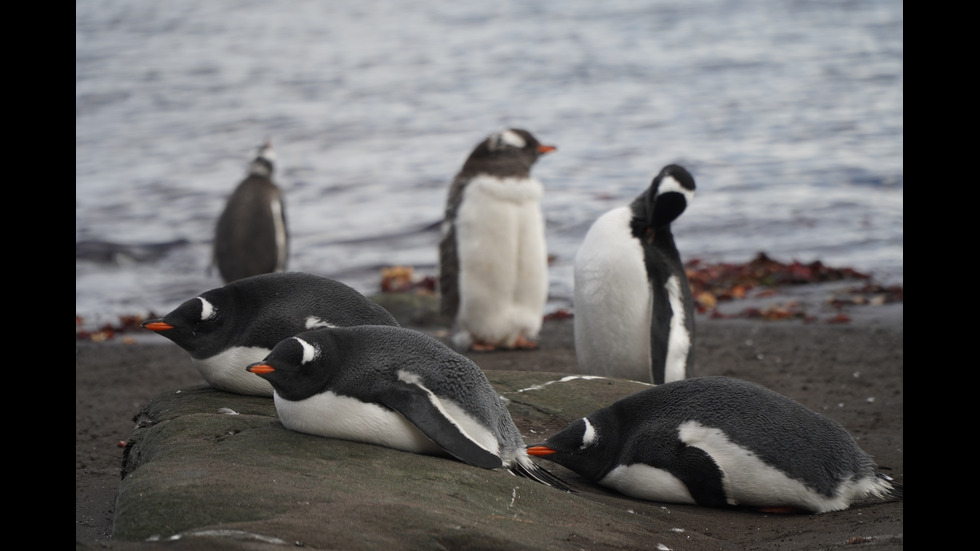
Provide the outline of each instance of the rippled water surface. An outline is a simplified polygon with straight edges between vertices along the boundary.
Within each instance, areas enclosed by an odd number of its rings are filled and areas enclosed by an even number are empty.
[[[436,273],[437,229],[449,182],[473,146],[491,131],[510,126],[524,127],[559,151],[540,160],[533,173],[544,183],[549,250],[554,256],[550,308],[571,306],[571,261],[590,223],[600,214],[637,196],[664,164],[686,165],[698,181],[697,197],[673,228],[684,259],[743,262],[762,250],[780,260],[816,261],[868,271],[884,284],[903,282],[903,2],[897,1],[696,0],[692,1],[434,2],[289,0],[281,2],[80,0],[76,2],[76,314],[96,322],[124,314],[163,313],[201,291],[222,285],[208,270],[213,225],[226,197],[242,177],[255,145],[271,137],[279,155],[277,179],[284,191],[292,242],[289,268],[338,278],[367,293],[377,289],[382,265],[411,264],[424,276]]]

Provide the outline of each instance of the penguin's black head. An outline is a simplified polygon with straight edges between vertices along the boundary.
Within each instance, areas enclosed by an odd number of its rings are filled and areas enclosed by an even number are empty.
[[[244,369],[267,380],[279,395],[288,400],[296,401],[308,398],[324,389],[330,377],[329,360],[330,351],[322,339],[310,339],[307,332],[285,339],[276,345],[270,353],[261,361],[249,365]]]
[[[248,173],[252,175],[262,176],[268,178],[272,177],[275,167],[276,155],[270,140],[268,140],[257,149],[256,156],[251,162],[249,166]]]
[[[647,226],[656,230],[667,226],[683,213],[687,205],[693,198],[695,191],[695,182],[691,174],[685,169],[678,165],[672,164],[663,168],[654,178],[650,186],[634,203],[634,207],[642,206]]]
[[[529,455],[536,455],[559,464],[583,476],[593,480],[599,480],[609,469],[608,463],[612,461],[606,457],[609,451],[605,444],[608,437],[597,430],[596,424],[588,418],[581,418],[571,423],[565,428],[554,435],[542,444],[529,447],[527,451]]]
[[[205,293],[205,294],[186,301],[164,317],[144,321],[140,326],[154,331],[172,341],[196,358],[207,358],[221,351],[225,340],[220,335],[225,326],[226,312]]]
[[[463,172],[487,173],[500,177],[525,177],[529,174],[531,167],[541,155],[555,151],[556,147],[542,144],[529,132],[522,129],[512,128],[493,133],[476,146],[464,165]]]

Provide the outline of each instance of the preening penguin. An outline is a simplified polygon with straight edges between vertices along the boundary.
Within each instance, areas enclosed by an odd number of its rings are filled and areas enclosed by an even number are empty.
[[[801,511],[818,513],[846,509],[856,500],[871,497],[901,499],[904,488],[882,472],[840,424],[760,385],[728,377],[700,377],[658,385],[622,399],[572,423],[540,445],[530,447],[527,453],[554,461],[591,480],[629,496],[647,500],[717,507],[744,506],[782,512]]]
[[[648,188],[628,206],[618,207],[603,214],[591,226],[574,260],[574,331],[577,362],[584,372],[659,384],[691,376],[694,333],[694,309],[689,283],[671,229],[671,223],[682,213],[695,194],[695,180],[685,168],[669,164],[658,173]]]
[[[556,150],[553,146],[543,145],[526,130],[508,129],[491,135],[476,146],[453,181],[448,194],[439,249],[441,307],[443,314],[456,320],[458,331],[453,341],[458,347],[484,351],[497,349],[536,348],[549,286],[545,227],[540,205],[543,189],[541,183],[530,176],[531,167],[541,155]]]
[[[250,395],[273,396],[272,386],[262,379],[245,372],[246,365],[264,358],[282,339],[317,327],[374,324],[399,325],[394,317],[386,310],[346,284],[327,278],[300,272],[289,272],[259,275],[237,280],[222,287],[210,290],[186,301],[162,318],[146,320],[142,326],[171,340],[190,354],[193,364],[212,387],[230,392]]]
[[[420,454],[448,455],[468,464],[488,469],[503,468],[559,489],[566,489],[560,481],[531,461],[520,433],[499,396],[478,366],[436,339],[420,332],[392,326],[360,326],[316,329],[280,342],[264,360],[248,366],[249,371],[270,382],[275,390],[274,400],[280,420],[287,429],[319,436],[364,442]]]
[[[273,180],[275,153],[269,141],[258,148],[256,156],[251,162],[246,176],[229,197],[216,225],[213,248],[213,263],[226,283],[254,275],[284,271],[288,254],[288,239],[283,194]]]

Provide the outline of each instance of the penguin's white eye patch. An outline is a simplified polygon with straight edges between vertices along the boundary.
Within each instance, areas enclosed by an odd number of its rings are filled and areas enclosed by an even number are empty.
[[[217,309],[208,301],[202,297],[197,297],[201,304],[201,321],[208,321],[215,318],[217,315]]]
[[[597,434],[593,426],[587,418],[582,418],[585,428],[580,449],[584,449],[589,446],[593,444],[596,440]]]
[[[657,190],[657,196],[670,192],[676,192],[682,194],[689,203],[691,202],[695,194],[694,190],[686,188],[677,180],[672,175],[668,175],[663,178]]]
[[[494,149],[498,149],[504,145],[508,145],[519,149],[526,146],[526,141],[518,134],[510,130],[505,130],[494,135],[493,144],[494,142]]]
[[[270,147],[263,147],[260,151],[258,156],[271,162],[274,162],[277,158],[275,150]]]
[[[301,364],[306,364],[315,361],[319,358],[319,348],[305,340],[295,337],[294,338],[301,346],[303,350],[303,354]]]

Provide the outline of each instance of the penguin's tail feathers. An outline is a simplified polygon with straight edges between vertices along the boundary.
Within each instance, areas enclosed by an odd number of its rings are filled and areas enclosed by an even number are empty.
[[[880,495],[881,499],[894,500],[903,500],[903,494],[904,488],[903,484],[897,482],[891,477],[885,474],[877,472],[878,486],[881,490]]]
[[[509,467],[511,473],[524,477],[565,492],[571,493],[575,491],[560,478],[549,471],[533,462],[529,456],[517,456]]]

